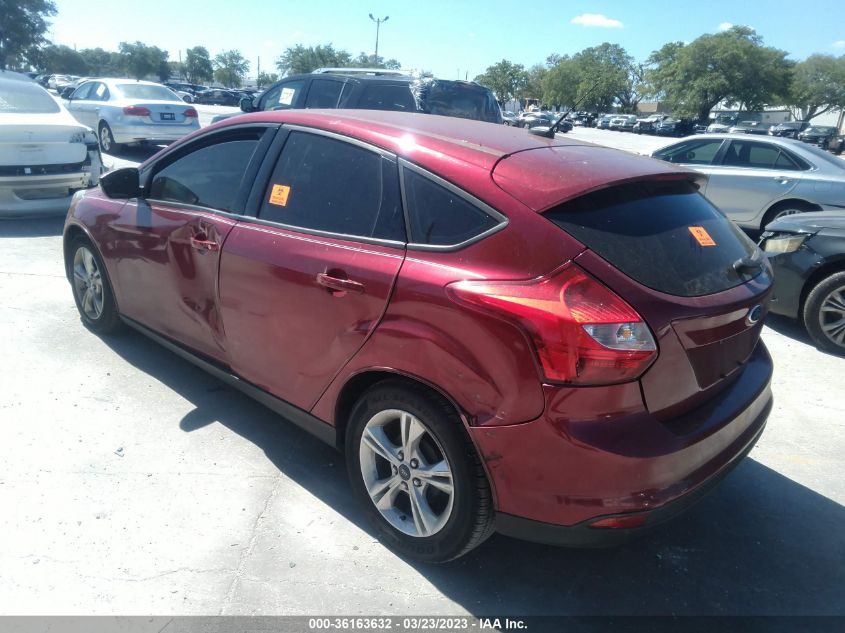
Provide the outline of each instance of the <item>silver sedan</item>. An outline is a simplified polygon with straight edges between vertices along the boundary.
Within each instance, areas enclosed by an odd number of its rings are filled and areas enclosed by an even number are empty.
[[[748,139],[730,134],[706,134],[686,138],[653,152],[652,157],[689,167],[709,176],[703,193],[711,202],[743,228],[761,229],[774,219],[796,213],[821,210],[825,207],[845,207],[845,161],[815,147],[791,139],[774,137]]]
[[[151,82],[122,79],[94,79],[81,84],[65,102],[67,108],[78,121],[97,131],[101,147],[104,152],[114,152],[121,144],[131,144],[143,142],[170,143],[199,128],[198,112],[167,87]]]

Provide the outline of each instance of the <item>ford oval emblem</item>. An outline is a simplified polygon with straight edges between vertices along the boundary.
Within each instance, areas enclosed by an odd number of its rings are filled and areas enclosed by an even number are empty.
[[[750,309],[746,318],[746,324],[750,326],[756,324],[760,320],[762,313],[762,305],[757,305]]]

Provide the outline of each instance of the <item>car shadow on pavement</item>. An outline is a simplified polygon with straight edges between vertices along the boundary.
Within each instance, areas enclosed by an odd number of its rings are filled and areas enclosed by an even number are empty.
[[[838,355],[817,347],[802,324],[797,321],[781,315],[770,314],[766,316],[765,325],[772,330],[797,342],[805,345],[815,350],[819,353],[836,358],[842,358],[842,356]]]
[[[613,549],[566,549],[525,542],[496,535],[462,559],[443,565],[411,564],[448,599],[478,616],[536,615],[845,615],[841,592],[845,579],[845,507],[748,458],[716,489],[685,514],[644,537]],[[105,339],[111,348],[134,366],[159,380],[196,406],[179,424],[187,433],[217,421],[260,448],[282,473],[369,534],[373,534],[351,497],[343,460],[337,452],[272,412],[138,334],[132,332]]]
[[[60,216],[37,218],[20,218],[0,219],[0,238],[40,237],[55,236],[62,235],[65,219],[65,214]]]

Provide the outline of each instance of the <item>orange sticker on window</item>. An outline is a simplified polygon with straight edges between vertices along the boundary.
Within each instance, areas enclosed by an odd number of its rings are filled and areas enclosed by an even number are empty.
[[[286,206],[290,191],[290,187],[285,185],[274,184],[271,193],[269,200],[270,204],[281,206]]]
[[[703,227],[697,226],[691,226],[693,227],[688,227],[691,234],[701,246],[714,246],[717,244],[715,242],[709,234]]]

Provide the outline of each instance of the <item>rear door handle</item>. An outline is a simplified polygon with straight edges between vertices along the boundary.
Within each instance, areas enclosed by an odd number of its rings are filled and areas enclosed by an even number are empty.
[[[190,243],[193,248],[197,250],[204,251],[219,251],[219,244],[213,240],[201,239],[192,236],[190,239]]]
[[[347,279],[343,279],[324,273],[319,273],[317,276],[317,282],[321,285],[333,291],[344,292],[363,293],[365,287],[362,283]]]
[[[782,177],[775,177],[774,180],[780,184],[785,185],[790,183],[791,181],[790,179]]]

